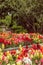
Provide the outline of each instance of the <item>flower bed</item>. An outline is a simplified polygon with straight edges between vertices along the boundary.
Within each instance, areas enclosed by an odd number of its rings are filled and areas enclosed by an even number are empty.
[[[11,47],[15,47],[19,46],[20,43],[22,46],[26,45],[30,45],[34,43],[43,43],[43,36],[37,33],[38,34],[33,33],[27,34],[29,33],[22,33],[18,34],[9,32],[10,33],[6,32],[8,33],[5,32],[1,33],[0,34],[0,47],[1,45],[4,49],[4,46],[6,48]]]
[[[43,65],[43,46],[39,45],[39,47],[37,47],[37,44],[33,44],[31,48],[30,49],[27,45],[25,48],[21,46],[16,50],[14,50],[3,52],[1,48],[0,49],[0,65]]]
[[[36,34],[35,33],[30,33],[28,34],[28,33],[20,33],[20,34],[17,34],[17,33],[12,33],[10,32],[8,33],[8,32],[3,32],[3,33],[0,33],[0,65],[43,65],[43,46],[41,45],[39,45],[43,43],[43,35],[40,34],[38,33]],[[15,48],[12,50],[13,47]],[[31,46],[30,48],[29,46]],[[16,50],[15,50],[16,47]],[[7,50],[6,49],[7,49]],[[10,49],[10,50],[9,50]],[[3,51],[4,50],[4,51]],[[6,51],[5,50],[6,50]]]

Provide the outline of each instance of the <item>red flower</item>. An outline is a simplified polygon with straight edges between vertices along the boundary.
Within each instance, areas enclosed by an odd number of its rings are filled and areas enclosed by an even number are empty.
[[[39,39],[43,39],[43,36],[41,35],[39,35]]]
[[[16,50],[13,50],[9,52],[13,55],[16,54]]]
[[[20,54],[18,57],[19,60],[22,60],[22,56]]]
[[[0,38],[0,43],[3,43],[4,41],[4,39],[2,38]]]
[[[7,56],[7,53],[6,52],[2,53],[6,56]]]
[[[39,45],[41,44],[37,44],[37,49],[40,49],[41,46]]]
[[[4,40],[4,44],[6,45],[10,44],[9,45],[12,43],[8,40]]]
[[[33,43],[32,48],[36,50],[37,49],[37,45],[35,43],[34,45]]]

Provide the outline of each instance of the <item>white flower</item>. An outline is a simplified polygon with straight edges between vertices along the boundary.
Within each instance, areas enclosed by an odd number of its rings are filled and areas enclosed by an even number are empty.
[[[27,64],[28,64],[32,65],[32,61],[27,57],[24,57],[23,60],[24,63]]]
[[[18,50],[16,50],[16,54],[19,54],[21,52]]]

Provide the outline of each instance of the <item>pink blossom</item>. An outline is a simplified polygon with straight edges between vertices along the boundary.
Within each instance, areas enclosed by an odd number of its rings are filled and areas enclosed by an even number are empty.
[[[42,63],[43,63],[43,58],[39,61]]]
[[[38,63],[38,60],[35,60],[35,63]]]

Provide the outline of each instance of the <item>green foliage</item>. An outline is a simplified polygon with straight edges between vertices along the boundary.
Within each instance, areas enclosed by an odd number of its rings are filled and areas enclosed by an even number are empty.
[[[4,18],[6,19],[0,19],[0,23],[2,23],[6,25],[7,26],[9,26],[11,22],[11,16],[8,16],[8,15]]]
[[[16,24],[18,23],[14,21],[12,28],[16,34],[17,33],[21,32],[24,33],[22,32],[26,32],[28,31],[21,26]]]
[[[1,17],[0,18],[3,17],[5,17],[5,19],[2,19],[1,22],[3,21],[5,24],[6,25],[12,29],[14,29],[14,32],[16,30],[23,31],[23,30],[27,29],[29,33],[29,31],[32,27],[32,31],[36,32],[40,32],[40,34],[43,30],[43,0],[2,0],[4,1],[0,1],[0,11]],[[8,11],[11,15],[11,19],[10,16],[8,16]],[[8,17],[6,19],[6,14]],[[11,24],[11,28],[10,26]],[[4,13],[4,14],[3,15],[3,13]],[[24,28],[25,28],[26,29],[24,29]]]

